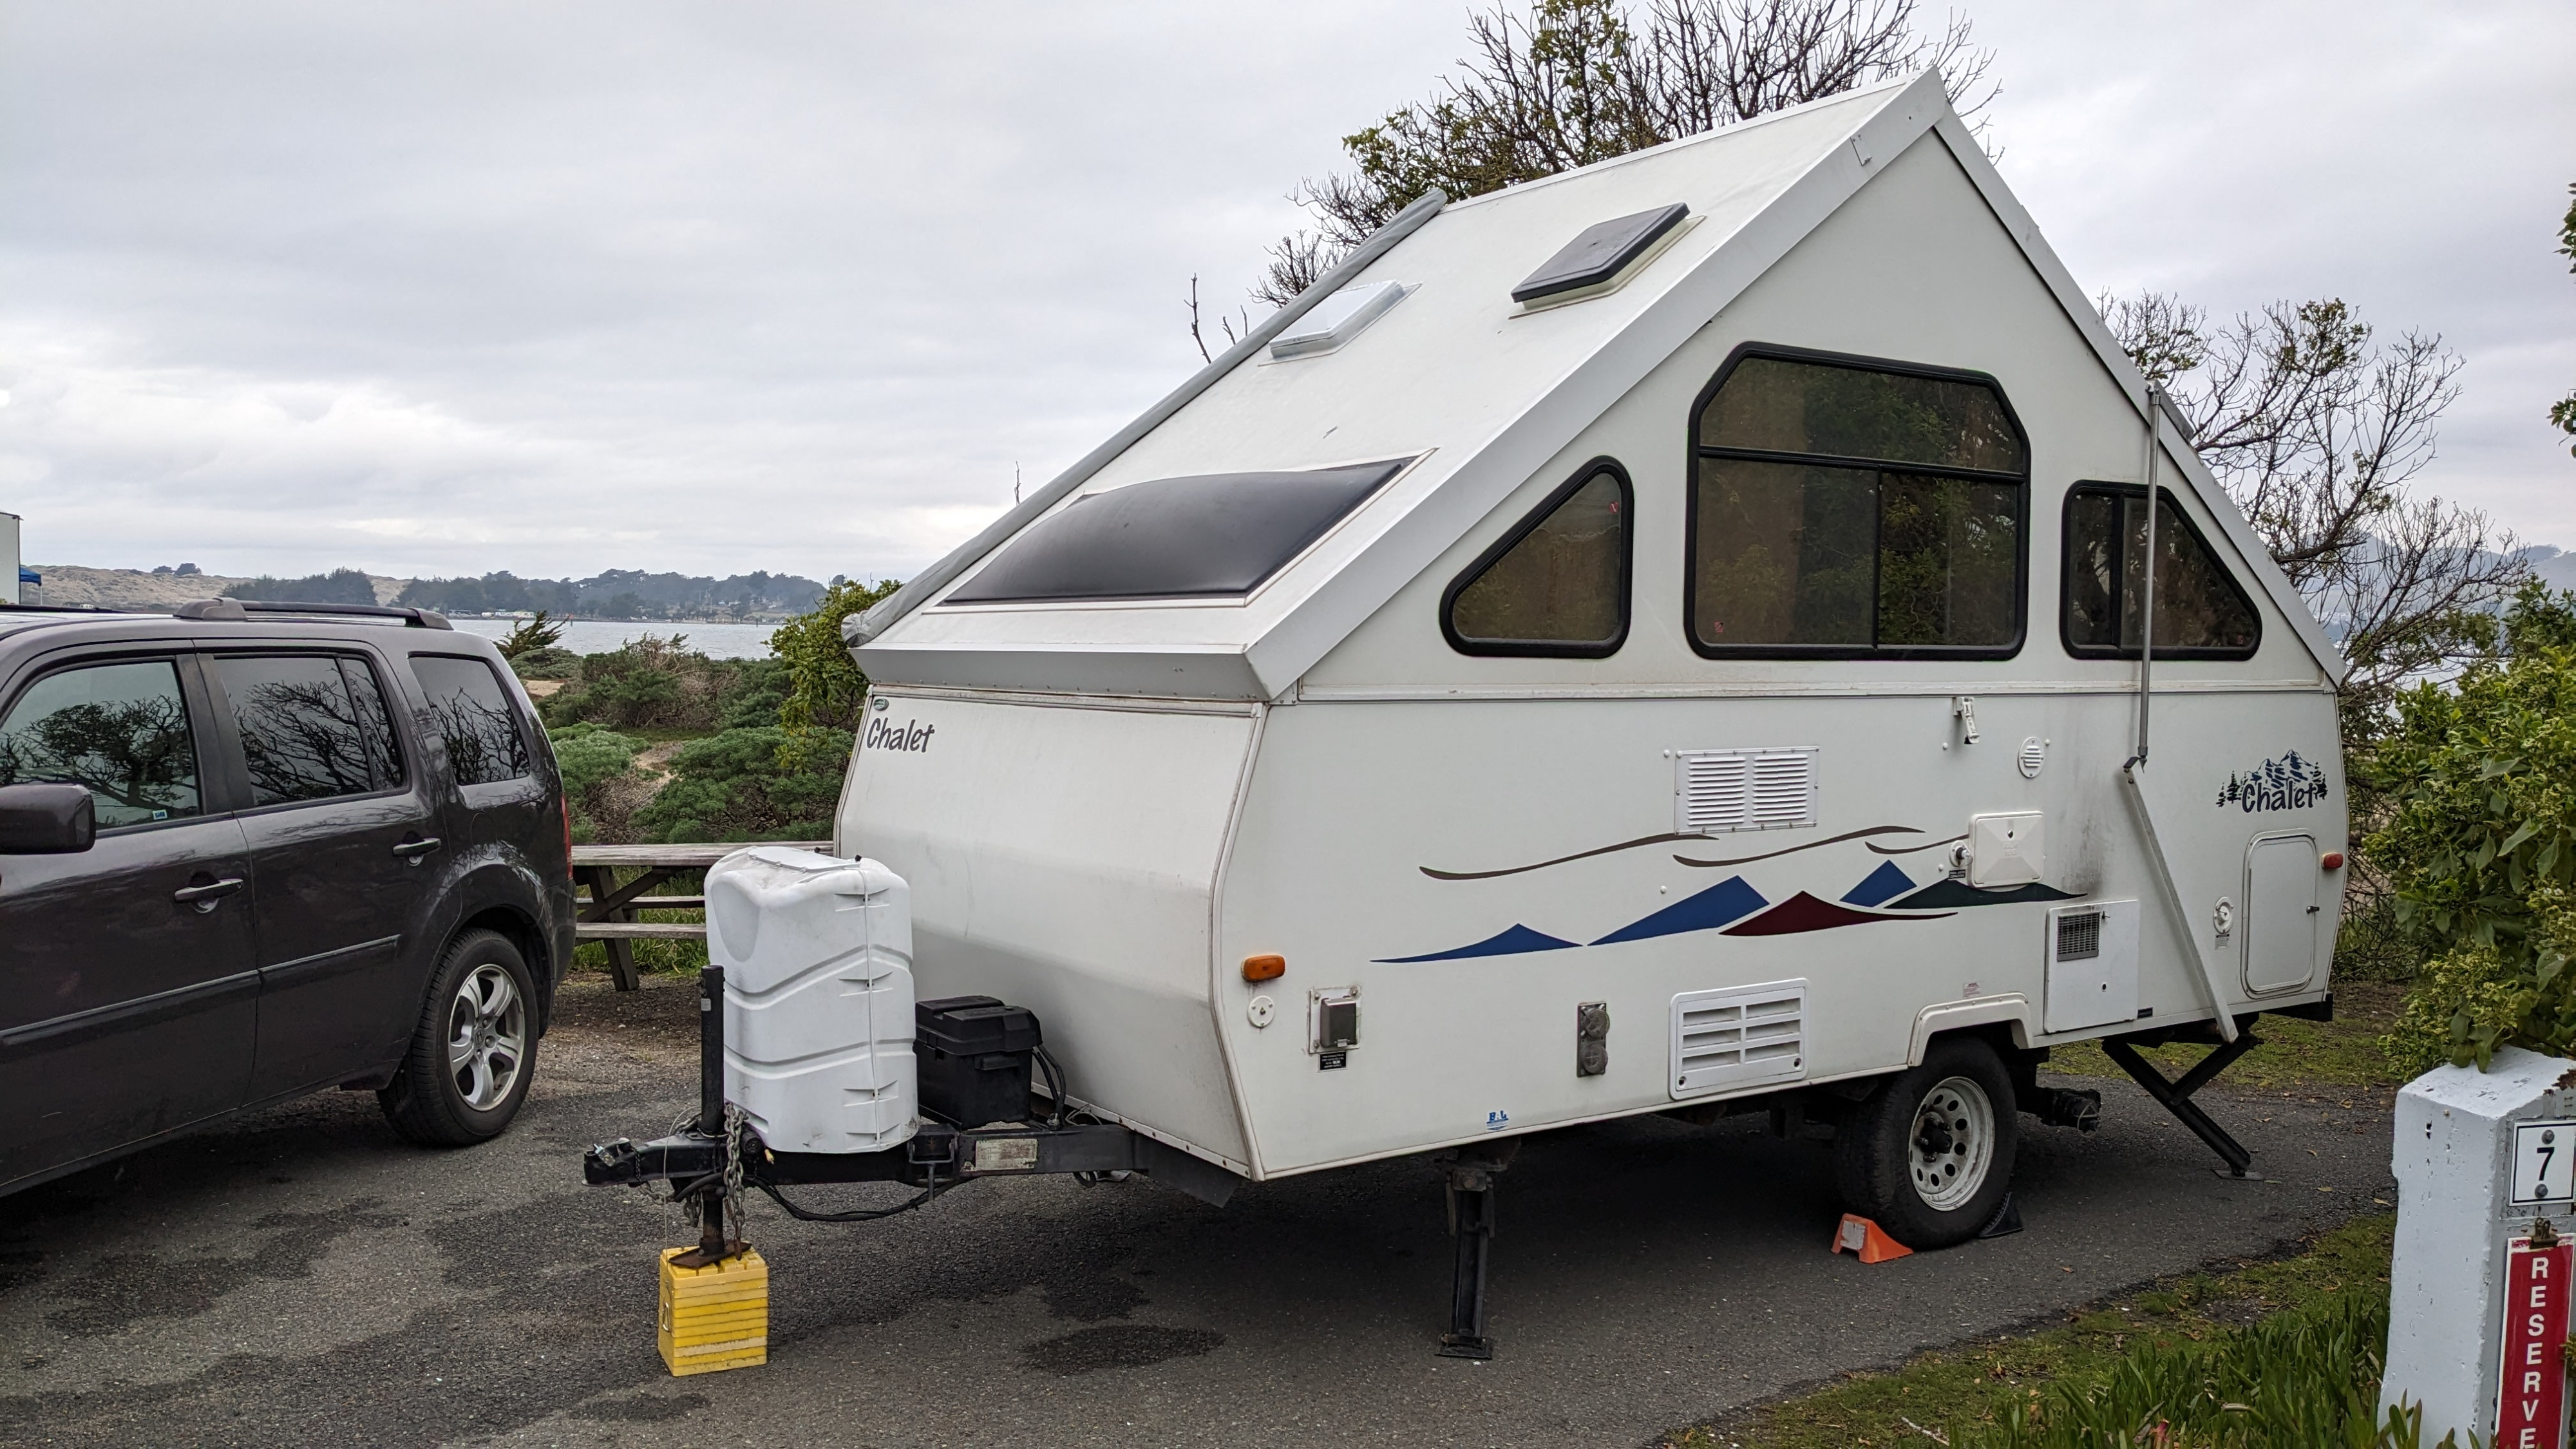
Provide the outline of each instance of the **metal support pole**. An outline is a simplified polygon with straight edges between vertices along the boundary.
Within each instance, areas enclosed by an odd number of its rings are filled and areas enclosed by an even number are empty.
[[[1493,1339],[1488,1335],[1486,1297],[1490,1243],[1495,1229],[1494,1190],[1496,1176],[1508,1165],[1518,1146],[1515,1140],[1492,1152],[1462,1151],[1442,1154],[1436,1159],[1444,1173],[1450,1232],[1456,1240],[1450,1330],[1442,1336],[1437,1355],[1489,1361],[1494,1355]]]
[[[713,1171],[695,1187],[700,1224],[700,1242],[696,1250],[673,1261],[682,1267],[712,1266],[740,1249],[728,1240],[725,1229],[726,1205],[724,1183],[728,1175],[730,1144],[725,1127],[724,1079],[723,968],[711,964],[701,970],[699,981],[700,1039],[700,1103],[695,1135],[714,1140]]]
[[[2180,1078],[2169,1080],[2128,1043],[2112,1037],[2100,1043],[2105,1053],[2161,1105],[2197,1135],[2227,1164],[2221,1175],[2240,1180],[2260,1180],[2260,1174],[2250,1171],[2251,1153],[2189,1099],[2191,1095],[2261,1041],[2249,1032],[2240,1032],[2230,1041],[2224,1042]]]

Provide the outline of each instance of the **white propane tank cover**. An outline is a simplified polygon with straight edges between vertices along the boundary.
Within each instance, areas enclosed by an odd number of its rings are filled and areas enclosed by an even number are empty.
[[[2011,886],[2041,881],[2046,869],[2043,818],[2039,811],[1977,815],[1971,818],[1968,884],[1978,887]]]
[[[774,1150],[825,1153],[880,1151],[914,1135],[918,1094],[908,884],[875,861],[844,859],[786,846],[754,846],[729,854],[706,873],[710,963],[725,968],[725,1091]]]
[[[2399,1211],[2391,1273],[2392,1298],[2382,1413],[2402,1395],[2423,1407],[2422,1443],[2437,1443],[2447,1431],[2494,1440],[2498,1414],[2508,1246],[2545,1216],[2561,1235],[2576,1230],[2576,1215],[2561,1147],[2576,1130],[2576,1063],[2506,1046],[2495,1051],[2489,1068],[2441,1066],[2402,1087],[2396,1104],[2392,1168],[2399,1185]]]

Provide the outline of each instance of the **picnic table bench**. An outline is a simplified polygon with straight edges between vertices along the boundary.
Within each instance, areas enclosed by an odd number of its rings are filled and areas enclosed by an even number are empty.
[[[573,845],[571,860],[577,890],[576,940],[604,942],[616,990],[633,991],[640,985],[630,942],[639,939],[704,939],[704,895],[656,895],[647,893],[683,873],[704,870],[747,844],[778,844],[815,851],[829,851],[831,842],[745,842],[669,845]],[[697,922],[641,921],[635,917],[642,910],[687,910],[701,913]],[[621,868],[640,868],[638,875],[620,885],[616,875]]]

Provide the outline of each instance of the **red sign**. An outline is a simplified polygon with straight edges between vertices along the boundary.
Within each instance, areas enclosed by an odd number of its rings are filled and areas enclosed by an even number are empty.
[[[2497,1432],[2491,1443],[2498,1449],[2558,1449],[2567,1443],[2567,1391],[2564,1354],[2569,1332],[2571,1275],[2576,1273],[2576,1248],[2563,1241],[2552,1247],[2534,1248],[2526,1237],[2509,1243],[2505,1296],[2503,1350]]]

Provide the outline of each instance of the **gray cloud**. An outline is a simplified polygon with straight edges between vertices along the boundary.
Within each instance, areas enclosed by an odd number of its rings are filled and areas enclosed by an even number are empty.
[[[1006,505],[1014,463],[1038,483],[1195,367],[1179,301],[1192,271],[1211,301],[1240,299],[1266,242],[1299,220],[1280,193],[1337,162],[1337,136],[1423,91],[1461,48],[1460,7],[1307,3],[1290,14],[1230,6],[104,5],[0,10],[0,508],[27,514],[30,555],[65,562],[284,570],[589,572],[605,566],[908,573]],[[2469,393],[2447,431],[2439,485],[2546,539],[2576,540],[2569,470],[2537,413],[2576,379],[2576,287],[2548,251],[2576,108],[2546,63],[2574,38],[2561,8],[2167,7],[2153,16],[2017,2],[1974,11],[2007,88],[1994,116],[2007,174],[2087,286],[2171,286],[2220,309],[2339,291],[2385,326],[2441,329],[2470,356]]]

